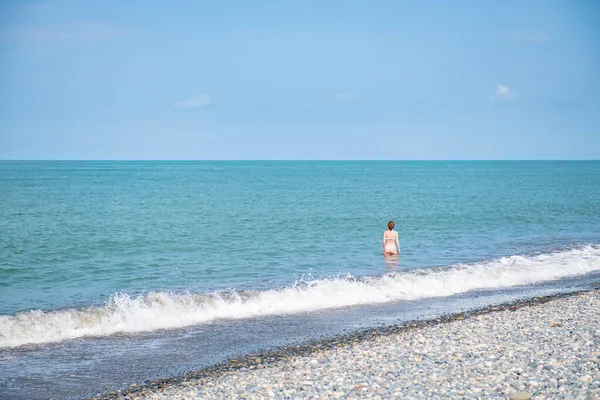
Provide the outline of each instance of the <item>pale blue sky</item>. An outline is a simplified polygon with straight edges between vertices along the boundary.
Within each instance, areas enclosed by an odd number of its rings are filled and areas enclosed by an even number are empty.
[[[2,1],[0,5],[0,159],[600,159],[600,2],[592,0],[452,1],[233,1],[226,2],[134,0],[126,1]]]

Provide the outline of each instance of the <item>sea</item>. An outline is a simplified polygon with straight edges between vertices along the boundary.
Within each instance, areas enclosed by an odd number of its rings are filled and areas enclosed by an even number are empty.
[[[600,161],[0,161],[0,399],[77,399],[207,367],[230,358],[379,326],[429,318],[507,301],[588,289],[600,283]],[[381,239],[389,221],[394,220],[402,248],[399,257],[383,257]]]

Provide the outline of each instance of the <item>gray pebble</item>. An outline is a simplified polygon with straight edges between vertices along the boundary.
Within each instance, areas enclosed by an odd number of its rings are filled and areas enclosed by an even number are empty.
[[[136,399],[158,399],[278,398],[405,398],[409,399],[482,398],[521,400],[534,398],[589,399],[599,398],[600,338],[600,291],[596,290],[537,304],[503,310],[387,335],[368,335],[364,339],[342,345],[320,348],[311,354],[294,356],[281,361],[258,363],[259,368],[237,369],[204,379],[194,378],[190,381],[163,385],[161,389],[146,388],[131,395]]]

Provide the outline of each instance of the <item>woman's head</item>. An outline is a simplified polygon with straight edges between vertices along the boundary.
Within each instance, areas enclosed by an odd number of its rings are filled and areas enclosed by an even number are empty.
[[[395,226],[394,222],[393,221],[389,221],[387,225],[389,230],[392,230]]]

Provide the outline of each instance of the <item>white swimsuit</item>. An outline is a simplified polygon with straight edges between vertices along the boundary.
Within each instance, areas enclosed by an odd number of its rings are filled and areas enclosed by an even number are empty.
[[[385,252],[390,253],[396,253],[397,249],[396,250],[395,237],[386,237],[385,239],[384,250]]]

